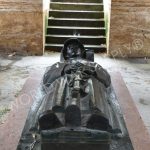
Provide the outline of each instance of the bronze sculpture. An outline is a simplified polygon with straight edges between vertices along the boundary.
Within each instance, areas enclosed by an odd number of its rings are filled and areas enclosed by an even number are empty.
[[[128,148],[132,149],[126,128],[120,110],[116,103],[115,97],[112,99],[111,82],[110,76],[107,71],[98,64],[94,62],[94,52],[89,50],[85,50],[84,46],[81,43],[78,39],[70,39],[65,42],[61,55],[61,61],[49,67],[45,73],[43,77],[42,88],[42,98],[39,99],[34,106],[37,106],[29,112],[29,116],[23,132],[22,138],[26,139],[26,141],[30,141],[29,143],[20,141],[20,146],[19,144],[18,149],[25,149],[25,147],[32,149],[47,150],[61,150],[65,149],[70,150],[80,149],[85,150],[96,150],[100,149],[105,150],[113,149],[114,145],[120,145],[126,137],[125,143]],[[120,150],[124,150],[122,147]]]

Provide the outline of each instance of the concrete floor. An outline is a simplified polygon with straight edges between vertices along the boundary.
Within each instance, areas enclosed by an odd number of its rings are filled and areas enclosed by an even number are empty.
[[[14,100],[18,95],[30,73],[34,72],[35,71],[44,72],[44,71],[48,65],[49,66],[58,61],[59,61],[59,53],[48,53],[43,56],[25,57],[14,56],[12,57],[0,57],[0,124],[4,123],[11,109],[11,106]],[[110,72],[115,71],[115,72],[119,72],[121,73],[126,84],[133,98],[142,118],[144,121],[150,133],[150,116],[149,118],[150,110],[150,60],[148,59],[115,59],[109,58],[104,55],[96,54],[95,57],[95,62],[99,63],[101,65],[105,68]]]

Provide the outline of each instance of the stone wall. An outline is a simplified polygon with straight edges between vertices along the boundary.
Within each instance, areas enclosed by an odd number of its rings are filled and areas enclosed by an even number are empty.
[[[111,12],[110,33],[110,41],[109,54],[113,57],[150,57],[150,0],[112,0]]]
[[[16,52],[22,55],[42,55],[43,53],[43,17],[42,0],[0,0],[0,51],[4,53],[7,53]]]
[[[7,52],[5,53],[17,52],[21,54],[30,55],[39,55],[43,54],[43,31],[42,0],[0,0],[0,52]],[[150,57],[150,0],[112,0],[111,12],[110,31],[110,38],[109,49],[108,54],[113,57]]]

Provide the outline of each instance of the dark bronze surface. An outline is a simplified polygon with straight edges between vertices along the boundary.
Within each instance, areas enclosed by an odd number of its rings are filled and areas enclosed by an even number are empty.
[[[62,148],[68,149],[83,148],[81,149],[98,150],[96,149],[106,150],[113,149],[114,146],[119,150],[132,150],[132,146],[129,139],[128,134],[120,109],[117,105],[117,101],[112,91],[111,82],[110,76],[107,71],[98,64],[93,62],[93,58],[91,59],[88,54],[93,55],[94,57],[93,51],[86,50],[82,44],[78,39],[70,39],[65,42],[63,49],[62,47],[61,61],[51,66],[45,73],[43,77],[43,83],[40,91],[42,96],[42,98],[36,100],[34,105],[29,114],[18,148],[24,149],[27,148],[40,150],[48,150],[51,146],[51,150],[64,149]],[[125,145],[123,149],[121,144]]]

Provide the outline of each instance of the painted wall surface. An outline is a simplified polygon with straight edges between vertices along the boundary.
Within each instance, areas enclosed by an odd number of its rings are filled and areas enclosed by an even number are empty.
[[[112,0],[111,12],[110,33],[110,41],[109,54],[113,57],[150,57],[150,0]]]
[[[43,15],[42,0],[0,0],[0,52],[10,53],[12,52],[16,52],[22,55],[42,55],[43,53]]]

